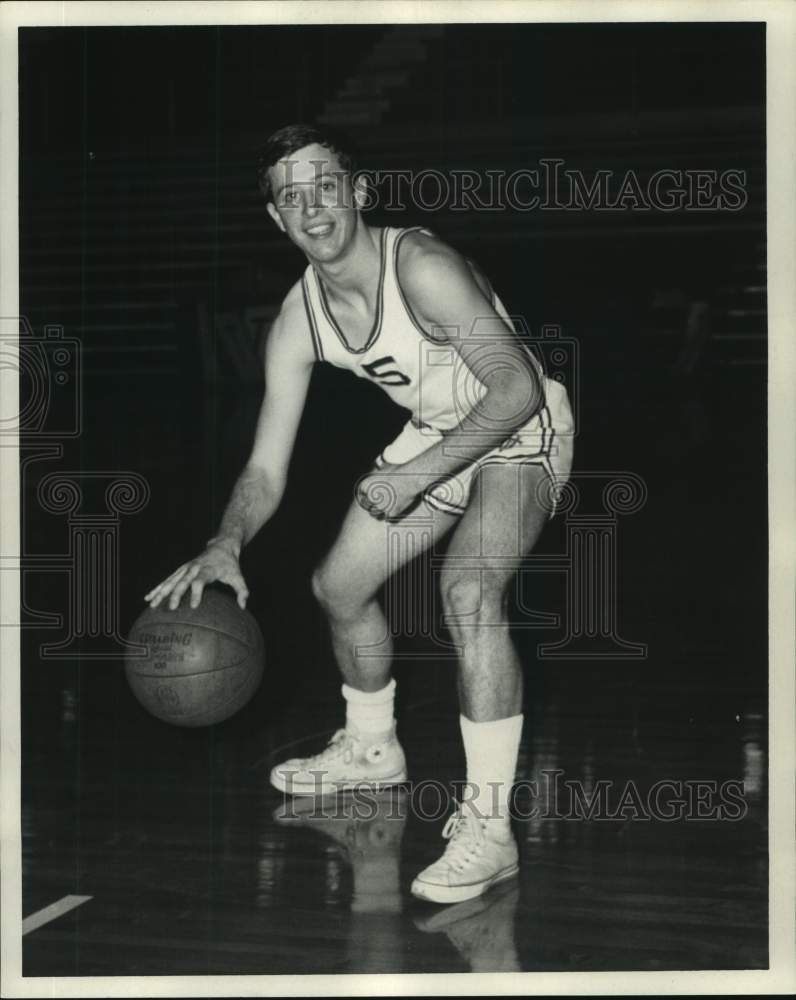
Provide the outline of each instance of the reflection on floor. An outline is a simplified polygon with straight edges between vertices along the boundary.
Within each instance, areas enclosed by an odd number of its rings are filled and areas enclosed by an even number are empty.
[[[79,697],[64,699],[60,720],[43,714],[41,736],[29,761],[24,808],[24,907],[26,915],[70,893],[90,895],[92,900],[24,937],[25,975],[170,974],[504,970],[762,968],[766,963],[765,734],[761,719],[741,697],[691,692],[684,712],[679,690],[643,704],[622,681],[601,670],[599,683],[580,680],[573,689],[550,677],[543,710],[529,714],[517,789],[514,826],[521,848],[521,877],[479,900],[441,909],[410,898],[409,881],[442,850],[441,832],[461,763],[455,717],[446,698],[406,706],[402,729],[414,779],[403,791],[288,801],[267,785],[267,771],[300,725],[296,710],[271,726],[266,750],[254,705],[213,731],[184,731],[150,720],[132,706],[121,683],[115,692],[117,713],[83,724]],[[322,734],[325,719],[301,714],[306,730]],[[732,794],[732,782],[744,782],[740,806]],[[576,788],[585,796],[578,814]]]
[[[521,852],[520,876],[482,899],[443,909],[409,896],[413,875],[439,855],[454,782],[464,777],[452,662],[441,655],[397,660],[399,734],[407,753],[411,784],[357,812],[351,799],[319,812],[311,804],[292,805],[267,784],[269,769],[279,759],[317,750],[341,722],[339,688],[323,623],[309,592],[309,572],[329,542],[351,480],[338,482],[309,524],[305,504],[286,502],[278,523],[253,544],[245,566],[267,648],[266,681],[242,712],[212,729],[179,730],[149,716],[131,697],[119,660],[46,660],[40,646],[54,637],[43,629],[27,631],[23,653],[23,912],[26,917],[69,895],[91,898],[22,938],[25,976],[402,972],[733,969],[767,967],[766,532],[746,533],[740,547],[738,525],[765,523],[764,454],[756,445],[756,423],[734,424],[730,440],[717,435],[705,453],[665,458],[626,435],[623,454],[580,454],[581,468],[640,468],[649,492],[645,507],[622,523],[618,546],[618,618],[621,636],[649,649],[643,660],[551,660],[538,657],[538,645],[561,637],[548,627],[517,629],[516,642],[526,666],[525,720],[513,824]],[[122,622],[135,619],[145,590],[208,536],[225,488],[217,482],[204,505],[186,503],[185,482],[151,446],[156,427],[170,428],[176,455],[193,433],[162,412],[141,423],[141,399],[119,395],[107,403],[117,419],[96,425],[116,428],[129,404],[124,465],[144,472],[152,487],[152,504],[122,533]],[[560,613],[565,584],[554,574],[544,574],[524,597],[541,611]],[[65,607],[59,576],[29,586],[31,607]],[[107,451],[85,458],[88,467],[115,460],[116,437]],[[558,551],[566,530],[562,523],[546,537],[547,551]],[[416,635],[397,647],[406,655],[423,643]]]

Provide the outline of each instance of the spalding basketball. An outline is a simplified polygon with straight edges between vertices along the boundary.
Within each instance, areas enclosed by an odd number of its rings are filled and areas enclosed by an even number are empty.
[[[194,727],[211,725],[230,717],[248,702],[261,681],[264,663],[263,637],[254,616],[240,608],[235,600],[214,590],[205,590],[198,608],[190,609],[187,593],[180,607],[172,611],[166,606],[146,609],[133,624],[128,640],[144,648],[128,650],[125,662],[126,676],[136,698],[148,711],[161,720],[180,726]]]

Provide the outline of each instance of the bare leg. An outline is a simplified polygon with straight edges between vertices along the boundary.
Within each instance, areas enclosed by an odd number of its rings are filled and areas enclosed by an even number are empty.
[[[447,616],[446,621],[456,642],[462,647],[458,683],[461,713],[474,722],[484,722],[516,716],[522,711],[522,677],[521,666],[509,634],[507,603],[509,589],[523,556],[533,548],[549,516],[536,499],[536,487],[547,475],[538,465],[486,465],[475,480],[469,506],[451,540],[442,581],[443,603]]]
[[[313,590],[329,620],[334,654],[346,684],[361,691],[371,692],[381,690],[389,682],[391,644],[387,622],[377,598],[380,589],[388,578],[413,558],[427,549],[457,523],[459,517],[431,510],[422,504],[420,511],[395,524],[375,520],[355,502],[347,513],[339,534],[330,551],[313,576]],[[356,654],[363,648],[379,649],[379,655],[370,657]]]
[[[534,545],[549,515],[536,497],[536,488],[544,483],[547,474],[540,467],[505,464],[483,466],[474,481],[468,507],[450,542],[441,581],[446,618],[454,640],[461,647],[458,680],[462,735],[467,765],[467,787],[446,831],[448,843],[441,858],[418,874],[411,885],[412,894],[437,903],[455,903],[473,897],[514,876],[519,870],[519,851],[509,825],[510,798],[522,729],[522,674],[519,659],[510,639],[507,606],[508,588],[523,557]]]

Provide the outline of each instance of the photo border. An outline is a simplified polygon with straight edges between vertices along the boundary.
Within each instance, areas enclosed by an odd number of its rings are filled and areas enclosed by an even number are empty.
[[[2,996],[177,996],[470,995],[718,994],[787,993],[796,989],[794,966],[794,667],[794,567],[796,560],[794,433],[796,270],[794,259],[794,107],[796,103],[796,6],[784,0],[686,2],[677,0],[638,3],[621,0],[428,0],[424,3],[274,0],[270,2],[4,3],[0,9],[0,70],[2,74],[0,198],[0,317],[19,316],[17,30],[18,26],[275,24],[469,22],[657,22],[765,21],[767,26],[766,75],[768,300],[769,590],[769,841],[770,969],[761,971],[601,972],[387,975],[22,977],[20,810],[19,630],[0,626],[0,684],[2,764],[0,771],[2,898]],[[17,447],[0,446],[0,535],[4,557],[19,555],[19,483]],[[0,572],[0,624],[18,620],[20,593],[18,575]],[[0,392],[4,414],[18,412],[17,373],[0,369]]]

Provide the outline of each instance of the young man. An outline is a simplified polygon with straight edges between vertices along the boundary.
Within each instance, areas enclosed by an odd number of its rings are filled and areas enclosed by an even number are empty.
[[[242,607],[248,595],[238,562],[240,550],[274,514],[283,494],[288,466],[314,362],[326,361],[375,382],[412,415],[400,435],[384,449],[373,470],[360,481],[335,543],[313,577],[313,591],[328,616],[334,653],[342,673],[347,722],[321,754],[276,765],[271,774],[272,785],[291,794],[325,793],[365,782],[386,787],[408,777],[393,718],[394,687],[388,658],[357,655],[364,647],[383,646],[388,630],[376,596],[385,580],[412,557],[452,531],[440,584],[446,618],[460,653],[458,689],[469,793],[443,831],[449,842],[440,860],[416,876],[412,893],[436,902],[460,902],[517,873],[519,852],[509,827],[508,805],[522,728],[522,674],[506,620],[506,594],[519,562],[532,548],[550,514],[551,485],[567,479],[571,460],[572,420],[565,389],[542,375],[540,366],[518,340],[502,306],[478,268],[427,231],[371,227],[360,213],[368,192],[354,176],[352,159],[338,139],[308,126],[288,126],[269,137],[261,162],[260,181],[273,222],[308,258],[306,273],[288,294],[268,338],[265,365],[266,390],[251,456],[233,491],[218,532],[200,556],[184,565],[146,596],[154,607],[166,599],[175,608],[188,588],[195,607],[205,585],[217,579],[234,587]],[[411,512],[422,503],[423,531],[416,531]]]

